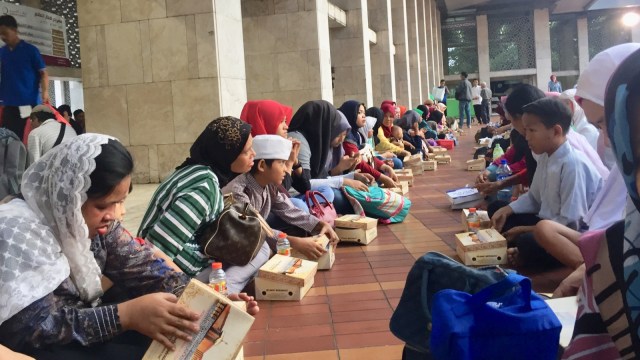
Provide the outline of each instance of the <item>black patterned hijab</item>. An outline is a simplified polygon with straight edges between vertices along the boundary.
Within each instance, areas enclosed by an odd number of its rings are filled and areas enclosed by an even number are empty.
[[[219,186],[223,187],[240,174],[231,172],[231,165],[240,154],[244,148],[251,133],[251,125],[248,124],[234,117],[227,116],[218,118],[210,122],[204,130],[198,137],[190,149],[190,156],[176,169],[180,169],[191,165],[202,165],[207,166],[218,176]]]

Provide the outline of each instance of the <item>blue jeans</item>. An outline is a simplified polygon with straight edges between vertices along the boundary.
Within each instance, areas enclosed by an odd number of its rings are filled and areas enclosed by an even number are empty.
[[[464,124],[463,120],[464,120],[463,116],[464,116],[466,112],[466,121],[467,127],[470,127],[471,122],[470,107],[470,101],[460,100],[459,103],[459,112],[460,122],[460,126],[461,128]]]
[[[394,157],[389,160],[392,160],[393,162],[393,169],[403,169],[403,164],[402,160],[397,157]],[[378,159],[384,161],[389,159],[384,159],[383,157],[379,156],[377,156]]]

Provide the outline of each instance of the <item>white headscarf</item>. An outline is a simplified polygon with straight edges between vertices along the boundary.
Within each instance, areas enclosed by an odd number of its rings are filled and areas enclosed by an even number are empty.
[[[596,150],[599,133],[596,127],[589,123],[582,108],[575,100],[576,89],[570,89],[563,92],[559,97],[560,99],[572,102],[573,111],[572,120],[572,126],[576,132],[584,136],[593,149]]]
[[[101,152],[101,146],[113,138],[96,134],[84,134],[54,148],[29,167],[24,173],[22,181],[22,191],[25,201],[15,200],[0,207],[0,256],[4,256],[4,261],[0,265],[0,323],[57,288],[69,275],[76,286],[83,301],[91,303],[102,295],[100,279],[101,271],[90,249],[89,231],[82,214],[81,208],[87,198],[86,193],[90,186],[90,176],[96,166],[95,159]]]

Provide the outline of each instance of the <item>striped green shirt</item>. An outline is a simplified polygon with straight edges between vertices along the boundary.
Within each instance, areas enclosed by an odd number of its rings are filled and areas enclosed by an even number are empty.
[[[164,180],[156,190],[142,221],[138,236],[150,241],[164,252],[186,273],[192,276],[196,274],[209,264],[209,258],[200,252],[200,247],[194,239],[194,234],[201,225],[214,219],[220,214],[223,208],[223,199],[217,177],[209,167],[200,165],[193,165],[175,171],[171,176]]]

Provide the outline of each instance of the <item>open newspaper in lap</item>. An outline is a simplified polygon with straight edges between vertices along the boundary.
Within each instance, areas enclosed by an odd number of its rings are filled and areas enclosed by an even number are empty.
[[[316,260],[310,260],[318,263],[318,270],[330,270],[333,265],[335,261],[335,246],[330,245],[330,240],[325,235],[321,235],[314,238],[314,242],[318,243],[324,248],[326,252],[322,256]],[[292,256],[306,260],[308,260],[304,255],[293,249],[292,250]]]
[[[306,294],[312,286],[314,282],[314,277],[318,268],[318,263],[293,257],[289,257],[276,254],[258,270],[258,275],[255,280],[256,296],[257,300],[301,300]]]
[[[336,233],[342,242],[354,242],[367,245],[377,237],[377,226],[378,220],[373,218],[366,217],[358,215],[345,215],[335,219]]]
[[[456,234],[456,252],[465,265],[495,265],[506,264],[507,260],[507,243],[505,238],[498,232],[494,229],[478,230],[477,236],[470,232]]]
[[[253,324],[254,318],[231,301],[198,280],[192,279],[189,283],[180,297],[178,303],[200,314],[200,329],[191,342],[187,342],[180,339],[173,340],[177,350],[171,351],[157,341],[152,342],[142,360],[175,360],[182,359],[201,360],[235,360],[242,347],[243,340]]]

